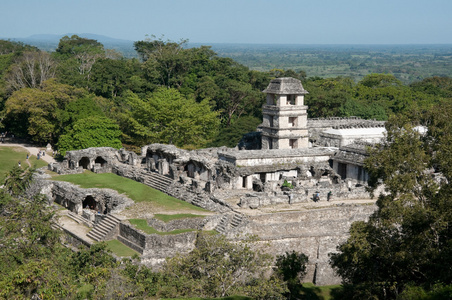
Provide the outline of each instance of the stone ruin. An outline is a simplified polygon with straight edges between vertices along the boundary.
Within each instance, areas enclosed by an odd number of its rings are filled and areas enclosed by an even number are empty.
[[[336,277],[328,263],[328,253],[336,251],[336,246],[348,238],[348,229],[353,221],[366,220],[375,209],[374,205],[367,206],[347,204],[316,209],[309,211],[246,214],[246,210],[256,210],[275,205],[293,205],[299,203],[312,203],[314,194],[320,193],[320,203],[332,199],[371,199],[366,190],[367,173],[363,167],[367,147],[383,136],[383,122],[355,118],[334,118],[306,120],[306,108],[303,104],[303,96],[307,93],[297,81],[282,78],[265,91],[269,92],[265,106],[265,120],[256,133],[250,134],[235,148],[221,147],[187,151],[171,145],[153,144],[142,147],[140,154],[111,148],[92,148],[67,152],[63,162],[50,164],[49,169],[60,174],[72,174],[90,170],[96,173],[110,172],[143,183],[177,198],[217,213],[214,217],[203,219],[197,229],[213,229],[232,239],[245,234],[257,234],[263,242],[270,242],[272,254],[277,255],[293,250],[303,252],[309,256],[308,274],[306,280],[322,285],[340,283],[340,278]],[[117,238],[142,254],[142,262],[157,267],[166,257],[192,249],[195,237],[193,233],[187,233],[180,236],[160,237],[145,234],[134,229],[128,222],[123,220],[117,227]],[[50,193],[53,199],[77,214],[84,211],[82,206],[94,204],[103,216],[122,210],[129,202],[107,194],[101,195],[92,190],[82,192],[64,191],[65,184],[54,184]],[[359,135],[359,129],[377,129],[377,134],[371,138],[363,134]],[[353,134],[347,135],[333,130],[353,130]],[[278,84],[286,84],[284,90],[278,92]],[[294,114],[301,114],[300,119]],[[149,218],[148,223],[155,222]]]

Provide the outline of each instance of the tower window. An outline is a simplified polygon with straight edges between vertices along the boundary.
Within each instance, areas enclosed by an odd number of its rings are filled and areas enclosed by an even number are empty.
[[[287,95],[287,105],[295,105],[295,95]]]
[[[297,117],[289,117],[289,121],[288,123],[289,127],[296,127],[297,125]]]

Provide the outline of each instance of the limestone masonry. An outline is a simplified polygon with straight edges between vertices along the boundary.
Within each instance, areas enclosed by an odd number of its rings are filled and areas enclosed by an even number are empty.
[[[292,78],[279,78],[271,81],[265,92],[267,96],[263,109],[263,122],[255,133],[245,136],[236,148],[222,147],[187,151],[171,145],[153,144],[142,147],[141,154],[109,148],[92,148],[67,152],[63,162],[50,164],[48,168],[60,174],[81,173],[86,169],[98,173],[109,172],[135,180],[182,200],[214,212],[210,215],[199,219],[162,224],[149,216],[148,224],[163,231],[173,228],[193,228],[201,230],[216,230],[232,239],[240,238],[247,234],[257,234],[263,242],[269,242],[271,254],[277,255],[293,250],[302,252],[309,256],[308,276],[304,279],[320,285],[340,283],[340,279],[334,275],[328,263],[328,254],[335,251],[337,245],[346,240],[351,222],[366,220],[376,207],[365,189],[368,175],[362,165],[368,148],[384,136],[384,122],[351,118],[308,119],[304,98],[307,93],[299,80]],[[132,205],[132,201],[112,191],[95,189],[81,189],[68,184],[48,181],[45,190],[51,199],[67,208],[75,218],[81,217],[87,225],[94,226],[91,235],[97,240],[114,237],[141,253],[142,262],[150,266],[159,267],[165,259],[178,253],[187,253],[193,249],[196,236],[194,232],[175,235],[162,236],[146,234],[134,228],[122,215],[126,207]]]

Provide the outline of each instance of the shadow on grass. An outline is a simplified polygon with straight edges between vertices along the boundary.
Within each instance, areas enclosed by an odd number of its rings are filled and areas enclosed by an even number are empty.
[[[300,284],[292,287],[292,296],[288,299],[319,300],[328,300],[335,299],[333,295],[337,295],[339,290],[341,289],[341,285],[323,286],[316,286],[311,283],[306,283]]]

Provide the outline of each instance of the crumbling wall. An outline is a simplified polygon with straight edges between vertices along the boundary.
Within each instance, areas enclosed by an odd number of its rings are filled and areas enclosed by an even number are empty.
[[[156,268],[158,269],[165,262],[166,258],[174,256],[178,254],[186,254],[192,251],[195,246],[197,231],[174,234],[161,235],[157,234],[147,234],[135,228],[126,221],[120,224],[120,231],[118,239],[125,244],[135,250],[141,253],[141,263],[149,267]]]
[[[198,217],[194,218],[187,218],[175,220],[172,220],[168,222],[164,222],[154,218],[147,220],[148,225],[154,228],[159,231],[164,232],[170,232],[175,230],[184,229],[190,229],[201,230],[207,222],[207,219],[203,217]]]
[[[369,217],[376,209],[376,205],[342,205],[337,207],[333,207],[313,209],[307,211],[289,212],[283,212],[253,216],[249,216],[247,226],[242,229],[242,234],[254,234],[258,236],[263,244],[269,242],[268,252],[274,255],[282,255],[287,251],[293,251],[301,252],[309,257],[307,275],[304,280],[307,282],[313,282],[318,285],[327,285],[340,283],[340,278],[335,275],[329,263],[329,253],[337,252],[336,248],[340,243],[345,242],[349,235],[349,229],[352,223],[356,221],[366,221]]]
[[[72,184],[72,183],[56,181],[49,181],[50,188],[51,192],[50,199],[77,214],[81,214],[84,208],[83,203],[89,195],[97,203],[96,210],[102,213],[112,213],[123,210],[124,208],[133,204],[135,202],[113,190],[107,189],[100,189],[94,188],[84,189]]]

